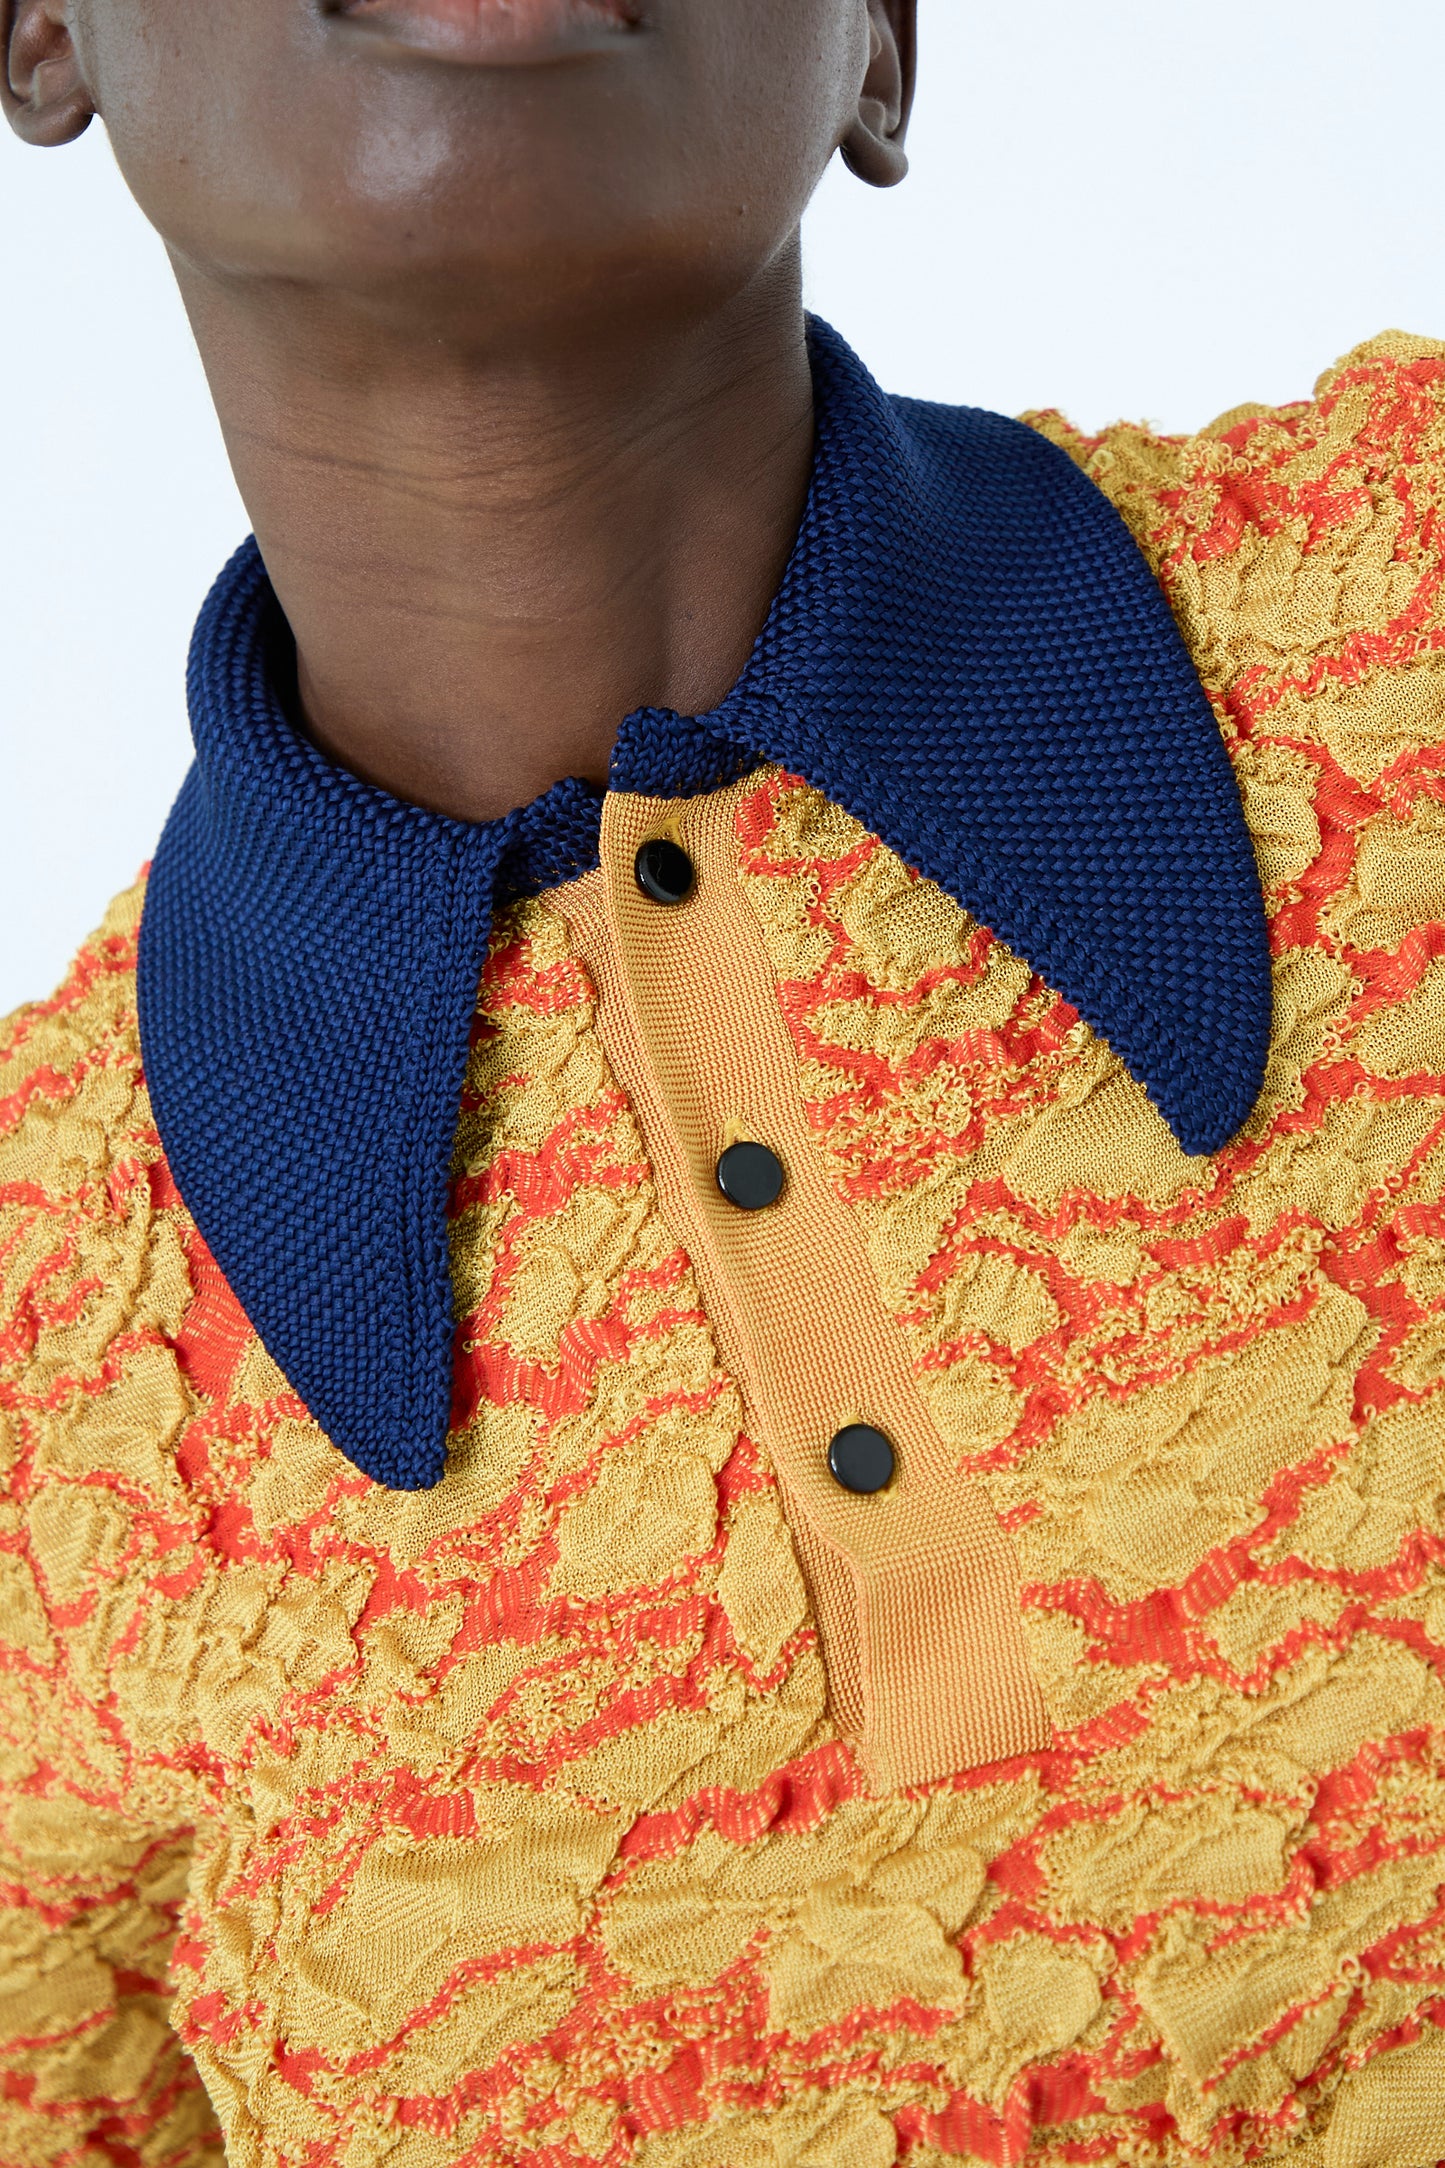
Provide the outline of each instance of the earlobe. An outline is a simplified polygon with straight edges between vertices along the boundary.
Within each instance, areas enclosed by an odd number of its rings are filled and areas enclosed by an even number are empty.
[[[0,101],[15,132],[25,141],[48,147],[71,142],[84,132],[97,111],[86,83],[69,24],[67,0],[0,0],[0,37],[4,45],[5,67],[0,79]]]
[[[875,187],[890,187],[901,181],[909,171],[905,139],[914,86],[916,0],[868,0],[870,61],[860,95],[856,120],[840,147],[846,163],[857,176]]]

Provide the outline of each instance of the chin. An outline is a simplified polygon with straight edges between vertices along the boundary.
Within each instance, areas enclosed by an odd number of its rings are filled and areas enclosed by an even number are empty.
[[[247,6],[196,7],[181,0],[114,0],[117,27],[132,8],[178,10],[186,48],[166,81],[115,65],[136,95],[116,100],[104,116],[123,172],[146,213],[171,247],[188,289],[286,284],[303,310],[349,302],[407,332],[477,344],[597,334],[626,310],[636,322],[702,315],[743,288],[786,240],[827,157],[831,133],[817,145],[799,140],[790,87],[759,42],[710,28],[735,0],[421,0],[247,0]]]
[[[333,199],[323,220],[299,215],[282,223],[267,206],[181,240],[173,249],[188,305],[204,312],[215,298],[272,285],[312,316],[322,347],[350,317],[389,330],[434,370],[442,347],[475,359],[489,352],[519,357],[573,351],[584,357],[617,336],[635,341],[639,326],[650,325],[659,337],[684,332],[734,301],[774,253],[773,237],[747,232],[736,218],[597,215],[595,192],[560,205],[552,194],[510,203],[499,217],[496,192],[453,174],[445,191]]]

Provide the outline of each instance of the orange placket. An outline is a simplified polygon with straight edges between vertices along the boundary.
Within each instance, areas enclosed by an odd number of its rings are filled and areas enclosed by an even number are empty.
[[[1016,1557],[981,1482],[961,1474],[926,1410],[852,1215],[831,1186],[808,1126],[771,963],[739,882],[735,814],[746,783],[685,802],[609,793],[602,818],[600,869],[552,895],[595,982],[602,1043],[635,1108],[654,1169],[662,1208],[691,1257],[725,1358],[777,1474],[819,1628],[834,1720],[857,1748],[876,1790],[917,1783],[1048,1746],[1052,1730],[1024,1648]],[[887,1432],[898,1458],[887,1490],[863,1497],[842,1489],[827,1469],[827,1443],[843,1424],[861,1421]],[[787,1170],[782,1198],[763,1212],[740,1212],[720,1194],[715,1171],[720,1152],[740,1137],[769,1146]],[[665,908],[640,893],[633,871],[639,845],[662,834],[682,844],[698,869],[696,887],[683,905]]]

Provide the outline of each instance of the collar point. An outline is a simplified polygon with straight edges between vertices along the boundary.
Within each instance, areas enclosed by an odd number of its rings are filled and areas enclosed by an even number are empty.
[[[380,1489],[400,1493],[414,1493],[432,1490],[443,1480],[447,1469],[447,1453],[421,1452],[414,1455],[400,1454],[377,1454],[358,1447],[348,1450],[344,1444],[333,1438],[338,1450],[357,1471]]]

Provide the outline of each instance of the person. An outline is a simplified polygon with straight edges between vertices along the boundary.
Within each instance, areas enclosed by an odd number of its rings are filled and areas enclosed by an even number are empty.
[[[834,154],[875,187],[902,179],[917,26],[906,0],[3,0],[8,114],[30,142],[59,146],[102,115],[127,183],[169,247],[255,533],[222,574],[198,625],[188,681],[197,758],[143,885],[120,899],[58,993],[10,1019],[0,1055],[3,2158],[28,2163],[724,2168],[873,2168],[954,2160],[1418,2168],[1445,2153],[1445,631],[1445,345],[1392,332],[1356,350],[1299,406],[1240,409],[1189,439],[891,399],[801,302],[799,217]]]

